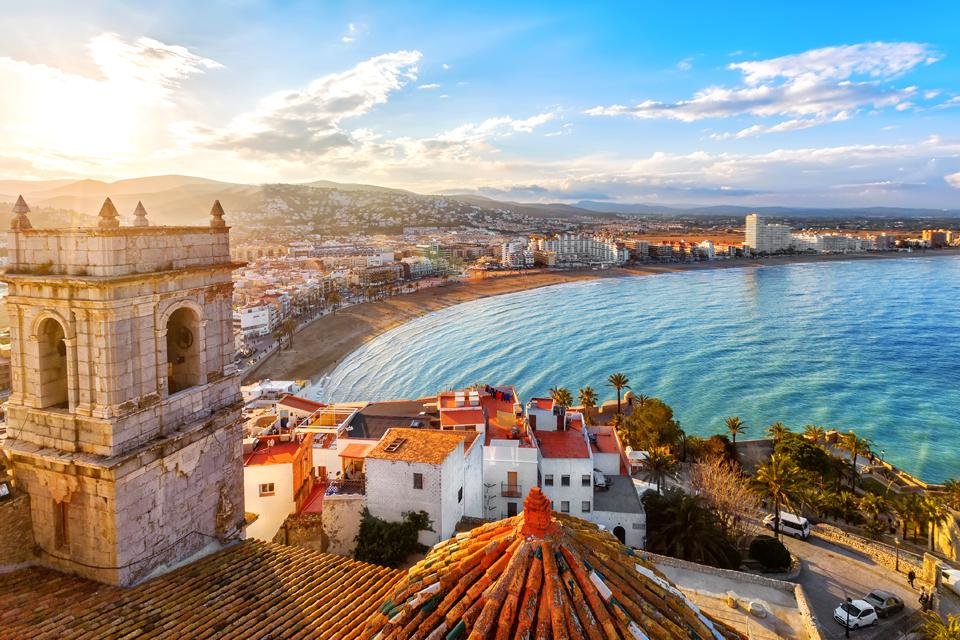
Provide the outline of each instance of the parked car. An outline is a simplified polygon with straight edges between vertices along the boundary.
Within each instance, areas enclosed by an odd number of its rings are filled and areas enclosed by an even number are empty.
[[[879,619],[875,609],[869,603],[864,600],[859,599],[848,602],[844,602],[834,610],[834,619],[842,625],[851,629],[855,629],[877,624]]]
[[[810,524],[807,518],[783,511],[780,511],[780,517],[779,528],[781,533],[800,539],[807,539],[810,534]],[[774,514],[769,514],[763,520],[764,526],[773,531],[775,518]]]
[[[959,596],[960,594],[960,570],[950,569],[944,569],[941,571],[942,577],[942,584],[945,588],[949,589]]]
[[[904,607],[904,603],[902,599],[895,595],[885,591],[879,590],[873,590],[865,596],[863,600],[869,603],[875,610],[880,618],[884,618],[902,611]]]
[[[593,472],[594,482],[594,486],[597,490],[604,491],[609,490],[609,485],[604,474],[598,469],[594,469]]]

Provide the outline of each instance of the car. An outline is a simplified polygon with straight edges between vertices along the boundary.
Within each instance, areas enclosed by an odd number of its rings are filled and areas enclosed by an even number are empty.
[[[856,629],[877,624],[879,619],[874,607],[864,600],[858,599],[847,602],[843,602],[834,610],[834,619],[842,625],[851,629]]]
[[[941,581],[943,586],[958,595],[960,595],[960,570],[952,569],[943,569],[941,572]]]
[[[863,600],[869,603],[875,610],[880,618],[884,618],[897,613],[903,610],[904,604],[903,600],[899,597],[886,591],[878,590],[874,590],[864,596]]]
[[[810,524],[807,518],[783,511],[780,511],[779,526],[780,533],[794,537],[798,539],[807,539],[810,535]],[[768,514],[763,520],[763,525],[767,528],[773,530],[775,522],[775,518],[774,514]]]

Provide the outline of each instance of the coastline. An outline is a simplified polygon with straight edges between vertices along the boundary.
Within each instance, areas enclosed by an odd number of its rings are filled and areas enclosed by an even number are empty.
[[[571,282],[599,279],[730,268],[759,267],[806,263],[860,260],[899,259],[960,255],[960,250],[938,250],[919,253],[835,254],[767,257],[758,259],[740,258],[692,263],[661,265],[641,265],[600,270],[584,269],[561,271],[518,272],[470,279],[375,301],[350,306],[318,319],[295,335],[292,348],[272,355],[264,360],[257,369],[245,376],[244,384],[266,378],[279,380],[302,379],[315,381],[328,374],[350,353],[375,337],[406,322],[435,311],[464,302]]]

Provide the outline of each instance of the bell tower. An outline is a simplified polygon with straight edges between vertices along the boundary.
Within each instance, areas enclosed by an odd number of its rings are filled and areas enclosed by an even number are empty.
[[[7,305],[11,326],[12,391],[8,406],[8,449],[18,487],[30,495],[33,526],[41,564],[112,584],[131,585],[164,565],[175,563],[214,542],[236,537],[243,526],[243,500],[239,378],[233,360],[231,263],[228,232],[219,203],[215,203],[210,227],[150,227],[144,207],[138,204],[133,227],[121,227],[116,207],[106,199],[95,228],[33,229],[22,197],[16,204],[8,238],[9,267],[3,279],[9,286]]]

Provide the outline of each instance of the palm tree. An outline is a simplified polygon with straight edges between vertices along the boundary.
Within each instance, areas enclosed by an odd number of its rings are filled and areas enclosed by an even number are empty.
[[[734,416],[725,418],[725,422],[727,429],[731,435],[733,447],[735,452],[737,435],[745,432],[746,428],[739,416]]]
[[[779,540],[780,534],[779,528],[781,506],[791,507],[793,500],[793,496],[797,494],[803,485],[803,475],[799,467],[788,457],[782,454],[774,453],[766,464],[758,468],[753,479],[753,483],[756,489],[761,496],[772,501],[774,505],[774,534]]]
[[[646,402],[646,401],[650,399],[650,397],[645,395],[641,393],[636,396],[636,397],[639,407],[643,408]]]
[[[586,386],[586,387],[579,389],[578,396],[579,402],[583,409],[585,418],[589,424],[590,420],[591,410],[596,407],[597,399],[597,395],[591,386]]]
[[[717,519],[701,497],[688,495],[678,490],[667,492],[663,518],[664,524],[658,528],[654,544],[658,553],[694,562],[732,569],[730,546],[718,525]]]
[[[857,436],[852,429],[847,433],[842,435],[838,444],[842,449],[851,452],[852,473],[851,480],[851,487],[855,489],[858,475],[857,468],[857,464],[858,456],[869,454],[871,444],[869,440]]]
[[[946,500],[950,507],[956,510],[960,510],[960,480],[954,479],[950,479],[943,484],[947,495]]]
[[[327,293],[325,297],[325,302],[331,305],[333,309],[333,313],[335,313],[338,307],[341,302],[341,296],[339,292],[335,289]]]
[[[935,550],[936,531],[939,526],[950,514],[948,507],[942,498],[931,496],[927,496],[924,500],[925,514],[927,518],[929,532],[929,547],[931,551]]]
[[[789,428],[785,426],[782,422],[778,421],[770,425],[767,430],[767,433],[773,438],[775,446],[780,443],[785,435],[791,432]]]
[[[564,387],[553,386],[549,391],[551,397],[557,405],[561,406],[564,410],[572,404],[572,396],[569,390]]]
[[[921,629],[925,640],[960,640],[960,615],[948,615],[946,623],[938,613],[933,611],[928,611],[923,613],[923,620]]]
[[[629,379],[624,373],[613,373],[608,378],[608,384],[617,390],[617,411],[618,415],[622,415],[621,406],[621,393],[623,389],[630,389],[629,383]]]
[[[676,459],[668,452],[661,449],[655,449],[648,452],[647,458],[643,460],[641,467],[643,475],[647,480],[655,483],[658,494],[662,493],[663,482],[666,476],[676,468]]]
[[[825,438],[825,430],[823,427],[811,424],[809,424],[804,427],[804,437],[816,444]]]

